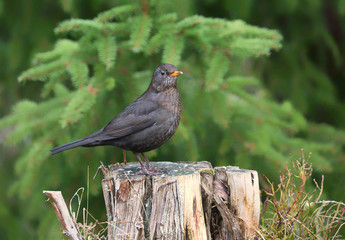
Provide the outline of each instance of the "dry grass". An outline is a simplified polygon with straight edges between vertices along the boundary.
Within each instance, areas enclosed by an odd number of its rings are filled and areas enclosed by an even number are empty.
[[[107,239],[106,236],[107,232],[108,222],[100,222],[95,218],[93,216],[89,211],[89,179],[90,181],[89,173],[89,169],[88,167],[87,186],[87,193],[86,202],[87,200],[86,208],[82,208],[82,223],[77,221],[80,211],[82,201],[84,193],[84,188],[79,188],[70,200],[69,209],[72,214],[73,221],[76,222],[80,232],[84,238],[84,239],[89,240],[103,240]],[[72,206],[73,201],[77,201],[77,208],[74,212]],[[93,220],[89,221],[89,219],[90,218]]]
[[[271,189],[268,191],[264,191],[267,197],[263,205],[260,236],[264,239],[341,239],[340,230],[345,225],[345,220],[344,216],[345,210],[345,204],[341,202],[331,201],[320,201],[322,195],[324,178],[322,177],[321,183],[318,184],[315,179],[311,180],[312,171],[312,167],[309,162],[311,153],[306,159],[302,148],[301,158],[293,161],[293,165],[291,169],[287,167],[281,174],[279,184],[276,186],[267,179]],[[309,190],[311,185],[315,185],[315,189]]]

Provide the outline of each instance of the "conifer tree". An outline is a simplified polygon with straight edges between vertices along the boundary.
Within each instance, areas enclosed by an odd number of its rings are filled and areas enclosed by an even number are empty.
[[[253,168],[264,174],[277,177],[281,168],[286,165],[286,157],[289,153],[298,151],[302,147],[313,153],[314,167],[322,171],[332,171],[333,165],[327,158],[329,153],[335,155],[341,151],[341,141],[324,143],[326,138],[321,136],[306,140],[300,134],[312,130],[303,115],[288,101],[276,102],[253,72],[253,65],[281,48],[282,36],[278,31],[248,24],[241,20],[229,20],[190,14],[186,11],[184,15],[173,11],[175,2],[149,0],[128,2],[123,0],[114,7],[88,19],[74,18],[63,21],[55,28],[56,42],[51,51],[35,54],[31,66],[18,77],[19,83],[28,85],[35,80],[42,83],[42,89],[35,89],[40,101],[23,99],[14,106],[11,113],[0,120],[0,128],[11,127],[12,131],[7,135],[6,142],[9,146],[22,144],[23,149],[15,164],[17,180],[10,188],[12,194],[23,199],[33,196],[26,210],[42,222],[40,226],[42,232],[55,231],[56,227],[48,224],[54,219],[53,215],[42,216],[37,213],[42,207],[42,189],[59,189],[71,195],[81,186],[85,186],[89,165],[91,173],[95,172],[100,161],[107,164],[122,162],[122,151],[116,148],[102,147],[91,149],[79,148],[51,157],[48,149],[81,138],[105,125],[146,89],[150,81],[153,70],[161,63],[172,63],[185,73],[179,80],[178,85],[183,105],[182,121],[174,137],[160,149],[150,152],[148,156],[152,161],[190,161],[207,160],[216,165],[238,165],[243,168]],[[99,182],[90,180],[90,200],[101,203]],[[328,126],[321,126],[339,140],[344,134]],[[103,210],[91,209],[100,215]]]

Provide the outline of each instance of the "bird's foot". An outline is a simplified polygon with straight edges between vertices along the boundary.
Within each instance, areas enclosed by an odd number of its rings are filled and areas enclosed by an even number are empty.
[[[159,169],[156,168],[151,165],[149,161],[144,154],[145,153],[141,153],[145,160],[146,164],[146,167],[140,158],[141,157],[137,154],[139,153],[134,153],[141,166],[141,170],[137,173],[139,174],[154,175],[158,175],[166,172],[166,171]]]
[[[154,168],[154,167],[150,165],[150,167],[148,168],[141,168],[141,170],[137,173],[140,174],[154,176],[159,175],[163,173],[166,173],[166,171],[156,168]]]
[[[148,166],[147,170],[152,172],[160,174],[158,173],[165,173],[167,172],[161,169],[156,168],[151,165],[149,165],[149,168]]]
[[[161,174],[161,172],[156,172],[148,170],[145,168],[146,169],[142,169],[137,173],[140,175],[146,175],[155,176]]]

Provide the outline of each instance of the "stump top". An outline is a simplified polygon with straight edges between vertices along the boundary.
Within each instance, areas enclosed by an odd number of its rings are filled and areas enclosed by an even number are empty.
[[[208,169],[213,167],[207,162],[149,162],[154,167],[164,171],[160,174],[159,174],[154,177],[159,177],[176,176],[192,174],[203,168]],[[137,177],[142,174],[140,173],[141,167],[138,163],[129,163],[125,165],[123,164],[118,164],[110,165],[109,168],[110,172],[105,175],[110,173],[115,173],[119,177]]]

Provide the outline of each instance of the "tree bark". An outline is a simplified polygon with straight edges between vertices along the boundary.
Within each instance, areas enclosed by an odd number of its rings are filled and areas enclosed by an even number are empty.
[[[102,184],[109,225],[108,230],[108,239],[255,239],[259,222],[260,204],[258,178],[256,171],[246,170],[241,170],[237,167],[217,167],[213,169],[210,163],[204,162],[173,163],[169,162],[151,162],[154,167],[164,170],[166,173],[155,176],[139,175],[140,167],[137,163],[111,165],[108,169],[102,166],[104,177]]]

